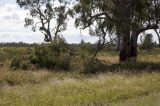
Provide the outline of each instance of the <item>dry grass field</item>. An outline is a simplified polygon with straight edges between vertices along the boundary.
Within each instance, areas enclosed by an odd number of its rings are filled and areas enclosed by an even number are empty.
[[[9,66],[5,65],[0,68],[0,106],[160,106],[160,70],[156,67],[159,65],[158,62],[160,62],[160,50],[158,49],[153,52],[155,53],[149,52],[141,52],[138,58],[139,62],[146,62],[147,64],[151,63],[150,66],[146,66],[143,70],[134,69],[130,70],[126,69],[118,69],[117,68],[118,72],[102,72],[95,74],[84,74],[77,71],[66,72],[49,70],[45,69],[35,70],[12,70]],[[100,53],[98,56],[99,59],[107,63],[118,63],[118,58],[117,54],[107,53]],[[132,73],[132,71],[137,71],[135,72],[142,71],[137,73]],[[151,66],[154,65],[154,67]]]

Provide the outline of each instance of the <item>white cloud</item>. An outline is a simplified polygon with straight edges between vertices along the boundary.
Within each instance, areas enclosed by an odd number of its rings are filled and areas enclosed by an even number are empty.
[[[14,4],[8,4],[10,3],[3,5],[0,6],[0,10],[3,12],[10,12],[14,11],[18,9],[18,5]]]
[[[0,7],[1,15],[0,16],[0,20],[3,20],[4,22],[4,18],[6,21],[7,19],[10,20],[11,20],[11,19],[16,21],[16,20],[20,21],[17,19],[21,19],[21,22],[23,18],[23,21],[25,16],[26,18],[26,12],[27,14],[26,10],[20,9],[20,7],[16,4],[6,4],[1,6]]]
[[[1,5],[0,8],[1,13],[0,18],[0,42],[25,42],[29,43],[38,42],[43,42],[43,35],[38,32],[35,33],[33,32],[29,29],[24,28],[24,19],[26,16],[26,11],[22,9],[21,10],[17,4],[7,4],[5,5]]]
[[[33,42],[43,42],[44,38],[43,34],[37,31],[36,33],[32,32],[30,28],[26,29],[24,27],[24,18],[26,17],[27,11],[19,8],[20,7],[16,4],[4,4],[6,5],[1,5],[0,8],[1,13],[0,18],[0,42],[19,42],[21,41],[30,43]],[[74,20],[72,19],[68,21],[68,26],[67,30],[62,33],[65,38],[67,42],[72,43],[78,43],[83,39],[85,39],[85,41],[90,42],[88,41],[92,42],[96,41],[96,38],[92,37],[89,37],[88,30],[81,31],[83,36],[82,37],[80,31],[74,27]]]
[[[20,21],[20,18],[18,14],[16,13],[14,13],[12,14],[5,15],[1,18],[4,20],[13,20]]]

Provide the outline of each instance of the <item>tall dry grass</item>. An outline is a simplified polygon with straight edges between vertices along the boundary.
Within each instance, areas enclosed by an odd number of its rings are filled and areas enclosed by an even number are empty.
[[[0,69],[0,106],[106,106],[110,105],[121,106],[159,106],[160,90],[160,74],[159,70],[155,70],[151,72],[147,72],[147,68],[142,71],[144,72],[138,73],[133,73],[129,70],[120,69],[120,72],[115,72],[117,73],[111,72],[101,73],[93,75],[89,74],[83,74],[75,71],[71,72],[67,72],[42,69],[40,70],[25,70],[27,71],[19,70],[12,70],[6,65]],[[160,62],[160,56],[157,51],[154,55],[148,52],[149,53],[144,52],[145,54],[141,53],[138,58],[142,61],[151,62],[155,63]],[[118,59],[117,55],[109,54],[99,54],[98,58],[104,61],[104,63],[110,62],[110,63],[117,63]],[[135,69],[131,71],[140,71]]]
[[[22,85],[8,86],[4,86],[0,88],[0,105],[11,106],[50,106],[48,105],[55,106],[73,106],[77,105],[84,106],[92,106],[112,104],[122,103],[122,101],[129,101],[136,98],[145,97],[150,95],[155,94],[160,92],[160,73],[145,73],[137,75],[129,75],[124,73],[118,74],[109,73],[107,74],[101,74],[99,75],[81,79],[69,77],[61,76],[61,79],[58,74],[55,76],[50,77],[49,80],[37,84],[33,83],[27,83]],[[43,79],[42,75],[35,75],[37,76],[41,76],[42,80]],[[27,80],[22,80],[25,81]]]

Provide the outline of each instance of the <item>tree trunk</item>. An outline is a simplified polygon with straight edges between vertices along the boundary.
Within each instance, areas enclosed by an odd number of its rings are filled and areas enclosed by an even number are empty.
[[[116,50],[117,52],[120,51],[120,46],[121,42],[120,35],[117,35],[117,41]]]
[[[131,39],[130,44],[131,42],[130,47],[130,51],[129,58],[134,61],[138,60],[137,59],[137,46],[138,34],[137,35],[136,31],[132,31]]]
[[[120,33],[118,32],[120,34],[122,34],[121,38],[122,38],[121,44],[120,47],[119,61],[122,62],[123,62],[129,59],[130,51],[130,36],[131,38],[130,34],[131,30],[131,25],[132,21],[131,19],[132,11],[131,13],[132,9],[132,5],[130,6],[128,7],[125,5],[129,5],[125,3],[127,2],[123,0],[120,0],[121,6],[125,6],[124,7],[121,7],[120,10],[120,17],[119,17],[121,22],[121,26],[119,26],[120,28]],[[132,1],[131,3],[132,4]]]
[[[122,62],[123,62],[129,59],[130,49],[130,33],[131,32],[127,33],[123,36],[122,37],[122,41],[120,47],[119,61]]]

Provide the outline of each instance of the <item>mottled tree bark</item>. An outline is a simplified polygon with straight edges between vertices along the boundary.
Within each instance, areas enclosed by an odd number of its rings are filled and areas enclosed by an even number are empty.
[[[117,52],[120,51],[120,46],[121,42],[120,35],[117,35],[117,43],[116,47],[117,45],[116,50]]]
[[[137,50],[137,45],[138,35],[136,31],[132,31],[130,42],[130,50],[129,57],[131,60],[136,61],[137,59],[137,53],[138,55]]]
[[[129,59],[130,49],[130,32],[127,33],[122,36],[122,41],[120,47],[119,61],[122,62],[123,62]]]

